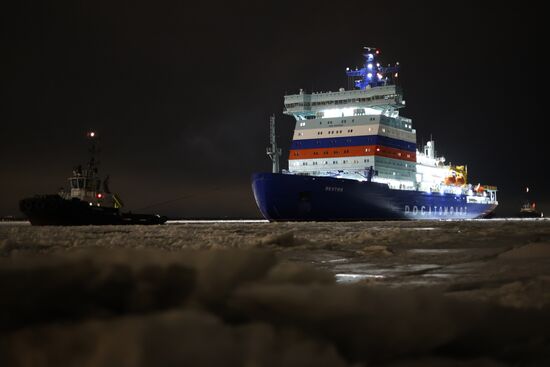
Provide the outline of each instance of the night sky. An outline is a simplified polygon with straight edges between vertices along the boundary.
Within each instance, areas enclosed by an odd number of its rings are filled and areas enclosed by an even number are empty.
[[[327,1],[262,2],[258,1],[55,1],[40,2],[20,1],[2,10],[2,26],[0,137],[0,216],[19,215],[17,200],[38,193],[53,193],[65,185],[73,167],[87,159],[85,133],[92,128],[101,135],[101,174],[110,174],[110,188],[121,196],[129,209],[157,212],[174,217],[260,217],[251,192],[250,173],[271,170],[271,162],[265,154],[269,131],[269,115],[277,114],[279,144],[283,147],[284,169],[295,120],[282,114],[284,94],[299,91],[335,91],[348,85],[344,69],[362,64],[362,46],[380,47],[382,63],[401,62],[400,78],[407,104],[400,114],[413,119],[419,143],[433,135],[437,151],[453,163],[467,163],[471,181],[499,186],[499,215],[511,215],[519,210],[525,185],[530,187],[538,204],[550,214],[550,187],[548,183],[544,107],[542,99],[543,77],[542,52],[547,43],[543,34],[542,9],[524,2],[483,4],[479,1]]]

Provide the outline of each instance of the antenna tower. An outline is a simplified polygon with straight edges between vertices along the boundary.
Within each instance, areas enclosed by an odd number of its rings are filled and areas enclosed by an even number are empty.
[[[273,166],[272,171],[274,173],[279,173],[280,170],[279,163],[282,152],[281,148],[277,147],[276,139],[275,122],[275,117],[273,114],[270,118],[270,146],[267,148],[266,153],[272,161]]]

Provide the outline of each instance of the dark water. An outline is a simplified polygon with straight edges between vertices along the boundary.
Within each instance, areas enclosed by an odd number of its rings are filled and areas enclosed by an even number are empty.
[[[550,222],[545,220],[518,221],[493,220],[485,221],[313,223],[215,222],[181,222],[164,226],[38,227],[16,224],[0,224],[0,365],[226,366],[419,366],[432,365],[451,366],[550,365]]]

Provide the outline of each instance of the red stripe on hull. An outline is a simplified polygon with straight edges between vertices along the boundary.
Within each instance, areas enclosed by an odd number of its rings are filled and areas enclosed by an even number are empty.
[[[337,158],[343,157],[366,156],[380,156],[389,158],[416,162],[416,155],[415,153],[393,148],[386,147],[378,145],[371,145],[369,146],[356,146],[332,148],[310,149],[291,150],[289,156],[289,160],[308,159]]]

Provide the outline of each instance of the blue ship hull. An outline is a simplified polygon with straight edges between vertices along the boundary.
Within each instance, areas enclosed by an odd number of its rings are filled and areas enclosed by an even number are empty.
[[[446,219],[470,219],[488,217],[494,210],[497,204],[468,203],[466,195],[443,194],[418,191],[390,189],[387,185],[379,183],[326,177],[269,173],[257,173],[252,175],[252,186],[256,202],[263,216],[270,221],[340,221],[363,220],[423,220]]]

